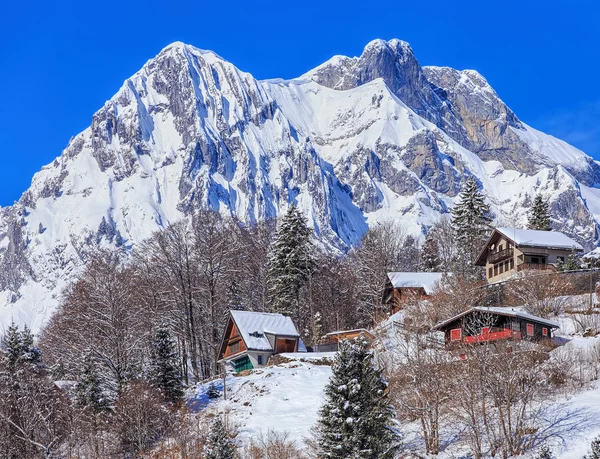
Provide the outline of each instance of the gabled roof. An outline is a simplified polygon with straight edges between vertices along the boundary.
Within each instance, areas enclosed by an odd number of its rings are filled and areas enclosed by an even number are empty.
[[[281,336],[299,337],[299,334],[291,318],[281,314],[232,310],[229,313],[248,349],[255,350],[273,350],[271,344],[267,338],[266,334]]]
[[[574,240],[562,233],[557,231],[545,231],[499,227],[494,230],[479,255],[476,262],[477,265],[485,265],[485,258],[489,245],[498,235],[502,235],[507,239],[515,243],[516,247],[532,247],[552,249],[583,251],[583,247]]]
[[[433,293],[434,288],[437,283],[441,281],[444,276],[452,275],[449,273],[414,272],[390,272],[387,274],[391,283],[394,288],[416,288],[420,287],[424,289],[427,294]]]
[[[547,326],[550,328],[559,328],[558,324],[549,320],[526,313],[517,308],[507,307],[485,307],[477,306],[463,312],[435,325],[431,330],[439,330],[458,319],[464,316],[476,311],[505,316],[518,318],[542,324]]]

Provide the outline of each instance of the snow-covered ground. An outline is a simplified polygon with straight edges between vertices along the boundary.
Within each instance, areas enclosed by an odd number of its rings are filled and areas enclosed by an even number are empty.
[[[227,398],[208,399],[207,391],[210,383],[200,385],[190,392],[189,405],[196,412],[207,410],[213,413],[229,413],[229,417],[239,428],[241,443],[246,444],[249,440],[269,431],[284,432],[301,447],[304,438],[310,436],[310,431],[317,421],[319,407],[322,403],[323,390],[331,374],[331,366],[324,364],[326,360],[333,361],[335,353],[298,353],[282,355],[284,363],[254,371],[245,376],[227,376]],[[546,443],[551,446],[557,459],[579,459],[588,451],[591,440],[600,435],[600,381],[585,384],[577,392],[565,391],[564,395],[556,396],[544,412],[542,434],[548,437]],[[556,337],[565,344],[552,352],[587,351],[600,344],[600,337],[584,337],[575,333],[573,320],[566,314],[556,320],[562,325]],[[468,449],[456,441],[460,428],[456,426],[455,430],[445,428],[442,442],[446,448],[438,457],[444,459],[463,457]],[[416,423],[401,425],[405,444],[419,444],[420,429]],[[216,385],[222,392],[222,380],[216,380]],[[526,458],[536,457],[533,450]]]
[[[190,396],[189,405],[195,411],[206,409],[216,413],[230,412],[230,417],[239,429],[239,437],[244,444],[261,433],[265,434],[270,430],[289,433],[289,439],[301,444],[303,437],[309,436],[311,427],[316,423],[319,408],[322,402],[322,392],[331,374],[331,366],[293,360],[285,363],[257,370],[246,376],[227,376],[227,401],[222,398],[208,399],[207,391],[210,383],[197,386]],[[300,353],[283,355],[289,359],[315,360],[332,359],[335,353],[317,353],[311,354]],[[222,392],[223,380],[216,380],[216,385]]]

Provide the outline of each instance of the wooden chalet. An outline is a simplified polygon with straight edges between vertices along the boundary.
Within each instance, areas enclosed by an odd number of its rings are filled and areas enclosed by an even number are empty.
[[[487,343],[502,340],[512,339],[517,340],[526,340],[542,344],[549,344],[552,337],[553,330],[559,328],[558,324],[546,319],[528,314],[517,309],[508,307],[475,307],[442,322],[433,327],[433,331],[440,331],[444,333],[444,340],[446,345]]]
[[[391,315],[400,310],[401,310],[408,301],[414,299],[422,299],[426,298],[432,294],[436,285],[445,277],[451,274],[447,273],[413,272],[391,272],[386,275],[388,276],[382,297],[382,304],[388,307]]]
[[[219,362],[231,362],[236,372],[261,367],[266,364],[270,356],[274,354],[307,351],[291,318],[280,314],[231,310],[224,333],[219,352]]]
[[[331,332],[323,336],[314,349],[318,352],[333,352],[338,350],[339,342],[346,340],[352,340],[362,336],[370,344],[377,338],[371,332],[365,329],[354,329],[352,330],[344,330]]]
[[[489,284],[505,280],[521,271],[541,271],[554,272],[556,264],[566,262],[569,255],[573,252],[583,252],[582,246],[564,234],[556,231],[548,231],[526,230],[510,228],[495,228],[485,246],[479,254],[476,264],[485,267],[486,277]]]

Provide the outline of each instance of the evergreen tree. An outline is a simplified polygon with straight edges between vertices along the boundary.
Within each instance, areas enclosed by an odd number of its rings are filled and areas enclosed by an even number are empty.
[[[528,228],[534,230],[549,231],[551,230],[550,223],[550,218],[548,204],[543,198],[541,194],[537,194],[534,199],[534,202],[529,212],[528,223]]]
[[[205,457],[208,459],[234,459],[238,458],[237,448],[231,438],[231,434],[222,421],[220,416],[216,416],[213,422],[212,421],[211,431],[205,451]]]
[[[2,343],[6,353],[5,357],[8,368],[13,369],[22,364],[30,364],[32,368],[41,366],[41,354],[39,348],[35,347],[33,335],[26,325],[21,332],[13,322],[8,328],[2,340]]]
[[[471,176],[466,182],[459,197],[459,202],[452,211],[452,225],[455,235],[457,247],[457,257],[454,268],[456,274],[473,281],[482,279],[484,273],[482,268],[475,265],[476,259],[484,245],[489,232],[492,219],[489,206],[485,201],[483,194],[479,190],[476,180]]]
[[[581,268],[580,262],[579,258],[574,250],[572,250],[567,259],[567,261],[565,265],[564,266],[563,270],[568,271],[573,271],[580,270]]]
[[[163,326],[157,330],[151,345],[150,366],[150,375],[151,385],[155,388],[160,391],[166,401],[176,403],[182,400],[184,394],[181,376],[178,365],[179,358],[175,347],[175,343],[170,331],[167,327]]]
[[[91,353],[87,352],[84,358],[82,372],[75,388],[75,399],[78,405],[90,408],[93,413],[99,413],[109,408],[111,402],[106,386],[106,382],[102,377]]]
[[[595,438],[591,443],[591,448],[588,454],[583,457],[583,459],[600,459],[600,437]]]
[[[311,270],[313,266],[311,237],[312,231],[307,227],[306,220],[299,210],[292,204],[283,218],[276,233],[269,256],[268,266],[269,292],[272,311],[293,316],[297,318],[300,316],[301,298],[301,290],[307,284]]]
[[[435,232],[435,228],[432,228],[427,234],[421,252],[421,269],[426,272],[438,272],[441,268],[441,262],[439,258],[439,249],[437,239]]]
[[[319,457],[333,459],[361,459],[392,458],[398,446],[398,437],[389,427],[394,414],[388,400],[388,388],[380,370],[375,367],[371,353],[368,349],[366,340],[361,337],[351,342],[343,341],[340,345],[330,380],[325,389],[325,401],[320,411],[316,432],[319,451]]]
[[[554,456],[551,451],[549,447],[544,445],[541,449],[539,454],[536,457],[536,459],[554,459]]]
[[[211,382],[207,390],[207,394],[210,399],[218,398],[221,394],[216,385],[214,382]]]

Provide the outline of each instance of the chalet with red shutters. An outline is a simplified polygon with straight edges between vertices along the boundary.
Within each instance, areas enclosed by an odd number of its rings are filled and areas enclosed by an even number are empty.
[[[509,228],[495,228],[485,246],[479,254],[476,264],[484,267],[488,283],[493,283],[505,280],[522,271],[547,272],[555,272],[557,264],[565,263],[572,252],[579,253],[583,252],[583,247],[578,243],[564,234],[556,231],[544,231]]]
[[[436,325],[432,330],[443,332],[446,345],[450,347],[460,344],[475,344],[488,343],[500,340],[526,340],[549,346],[553,331],[559,328],[558,324],[552,321],[523,312],[517,308],[503,307],[475,307],[448,319]]]
[[[435,288],[449,273],[415,272],[389,272],[382,298],[382,304],[389,308],[390,315],[402,309],[409,300],[420,299],[425,299],[433,293]]]
[[[291,318],[281,314],[231,310],[224,333],[219,352],[219,362],[231,362],[236,372],[265,366],[271,355],[281,353],[306,352],[306,349]]]

